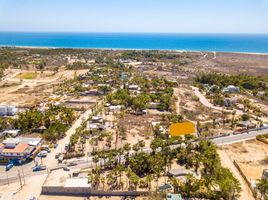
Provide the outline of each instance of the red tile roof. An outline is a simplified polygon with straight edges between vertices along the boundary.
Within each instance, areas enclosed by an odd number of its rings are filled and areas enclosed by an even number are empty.
[[[15,148],[4,148],[2,152],[3,153],[22,153],[28,148],[28,144],[22,143],[18,144]]]

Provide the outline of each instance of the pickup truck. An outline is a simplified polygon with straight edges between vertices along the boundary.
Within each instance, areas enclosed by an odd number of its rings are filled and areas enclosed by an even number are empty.
[[[46,170],[46,166],[40,165],[33,167],[32,170],[34,172],[39,171]]]

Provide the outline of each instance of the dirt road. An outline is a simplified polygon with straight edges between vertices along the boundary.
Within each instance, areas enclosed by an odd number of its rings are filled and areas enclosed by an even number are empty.
[[[239,199],[240,200],[254,200],[253,194],[251,193],[250,189],[247,184],[243,178],[240,174],[236,167],[234,166],[233,162],[224,150],[219,150],[218,148],[218,153],[221,159],[221,163],[223,167],[229,168],[234,175],[239,181],[241,185],[241,189],[242,189]]]
[[[197,87],[191,86],[192,89],[194,93],[199,99],[199,100],[203,105],[207,107],[218,111],[232,112],[234,111],[223,109],[223,107],[215,106],[211,104],[205,96],[201,93]],[[240,110],[234,110],[236,111],[236,115],[240,115],[245,114]]]

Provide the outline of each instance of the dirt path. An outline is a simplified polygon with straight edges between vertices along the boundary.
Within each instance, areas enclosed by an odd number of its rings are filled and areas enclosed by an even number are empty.
[[[226,110],[221,107],[212,105],[205,96],[201,93],[197,87],[191,86],[192,89],[194,93],[199,99],[199,100],[203,105],[207,107],[218,111],[233,112],[233,111]],[[236,110],[236,115],[242,115],[244,114],[241,110],[237,110],[236,108],[235,112]]]
[[[179,88],[173,88],[174,90],[174,94],[177,98],[176,105],[176,110],[177,114],[180,114],[180,101],[181,101],[179,93],[180,92]]]
[[[224,150],[219,150],[218,148],[218,153],[221,159],[221,163],[223,167],[225,167],[229,168],[234,175],[239,181],[240,182],[242,191],[241,191],[240,195],[239,200],[254,200],[254,198],[250,190],[250,189],[247,184],[243,178],[240,174],[236,167],[234,165],[232,161],[229,157]]]

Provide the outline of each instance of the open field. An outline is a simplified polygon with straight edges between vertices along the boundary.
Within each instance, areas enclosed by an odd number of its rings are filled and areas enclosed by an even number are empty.
[[[33,72],[27,72],[23,73],[19,73],[15,78],[22,79],[35,79],[37,77],[37,73]]]
[[[268,162],[267,164],[264,160],[268,155],[267,146],[268,145],[256,140],[251,140],[246,142],[229,145],[228,145],[221,147],[224,151],[225,150],[228,155],[232,160],[236,160],[236,161],[239,165],[248,179],[249,180],[256,181],[256,180],[261,178],[263,170],[268,168]]]
[[[61,71],[55,74],[51,71],[46,71],[41,74],[41,72],[37,72],[21,70],[13,70],[9,69],[2,81],[0,87],[0,91],[1,95],[0,100],[1,104],[13,104],[22,107],[27,106],[31,106],[38,103],[48,96],[52,94],[53,88],[62,82],[63,80],[73,78],[75,72],[77,75],[85,73],[85,70],[79,70],[75,71],[73,70]],[[26,78],[21,80],[21,77]]]

